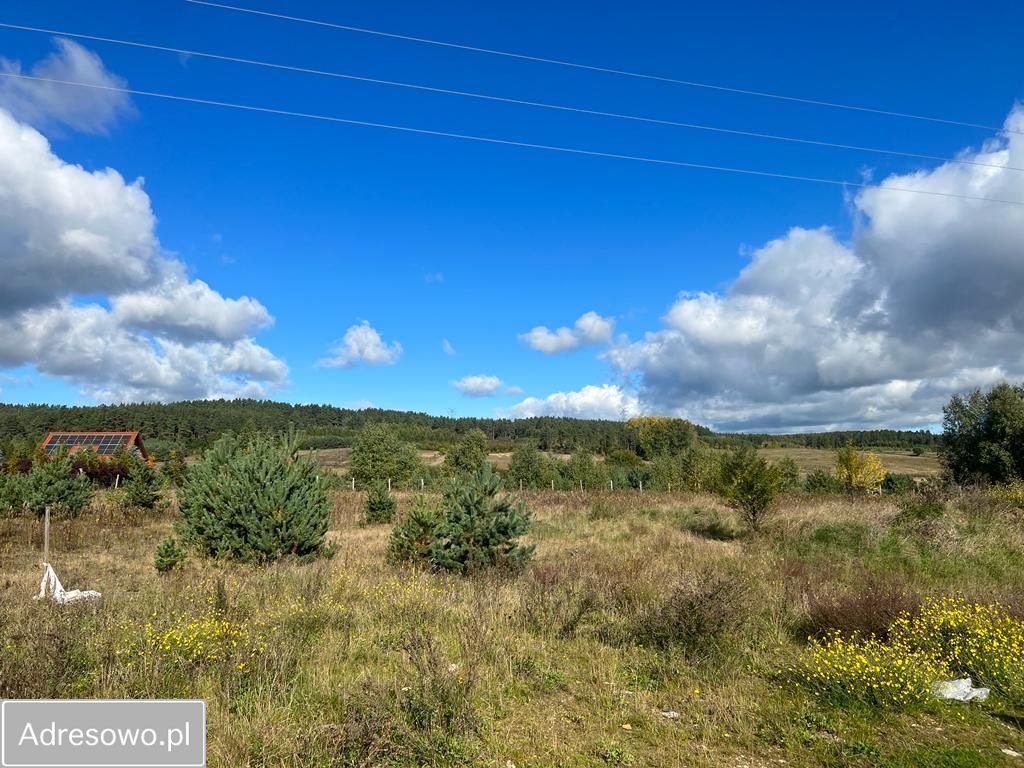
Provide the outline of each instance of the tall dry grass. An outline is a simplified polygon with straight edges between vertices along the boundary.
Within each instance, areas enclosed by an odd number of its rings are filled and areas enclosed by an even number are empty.
[[[364,494],[340,491],[329,536],[338,546],[333,559],[302,565],[286,561],[262,568],[191,559],[182,570],[159,575],[152,566],[154,548],[175,523],[174,511],[148,516],[120,507],[112,494],[99,495],[88,515],[53,523],[51,559],[66,586],[99,589],[104,595],[100,604],[59,607],[31,600],[40,574],[41,529],[34,519],[0,519],[0,697],[105,697],[197,696],[207,699],[211,766],[658,766],[781,765],[913,765],[914,754],[944,755],[963,748],[994,754],[1003,746],[1024,752],[1022,736],[984,712],[939,710],[898,716],[834,711],[784,676],[808,629],[866,628],[880,588],[896,584],[913,595],[1024,593],[1021,519],[1015,511],[979,500],[952,501],[943,517],[923,524],[900,517],[900,506],[886,499],[785,499],[760,536],[749,535],[721,502],[709,495],[622,492],[522,494],[534,513],[535,559],[521,575],[485,574],[469,579],[387,565],[384,556],[390,525],[359,525]],[[415,494],[398,493],[400,515]]]

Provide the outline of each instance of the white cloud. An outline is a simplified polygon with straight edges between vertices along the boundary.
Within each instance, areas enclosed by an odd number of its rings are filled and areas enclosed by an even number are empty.
[[[117,293],[146,286],[154,280],[153,270],[159,255],[159,244],[154,234],[155,219],[140,180],[129,184],[113,169],[89,172],[79,166],[67,164],[54,154],[45,137],[0,109],[0,270],[5,278],[0,283],[0,314],[58,299],[69,294]]]
[[[101,401],[142,401],[221,397],[263,397],[269,389],[282,385],[287,377],[287,366],[249,338],[226,342],[184,343],[161,337],[148,337],[121,326],[111,312],[98,305],[75,306],[63,301],[57,305],[30,309],[0,320],[0,365],[11,367],[28,363],[41,373],[64,379],[80,387],[86,395]]]
[[[612,318],[603,317],[593,311],[589,311],[576,320],[573,328],[562,326],[553,331],[545,326],[536,326],[519,337],[532,348],[548,354],[555,354],[611,341],[614,323]]]
[[[372,366],[383,365],[392,365],[397,362],[402,352],[402,346],[399,342],[385,343],[380,335],[366,320],[348,328],[342,340],[331,349],[329,356],[319,361],[319,365],[327,367],[351,367],[361,363]]]
[[[117,91],[88,88],[3,76],[0,80],[0,106],[8,110],[19,120],[41,127],[61,125],[86,133],[103,134],[122,116],[134,114],[134,109],[128,95]],[[33,66],[28,74],[35,77],[82,83],[116,89],[125,87],[127,82],[108,71],[97,54],[68,39],[55,38],[56,51]],[[0,58],[0,72],[22,74],[22,65],[17,61]]]
[[[641,414],[641,407],[638,398],[615,385],[587,385],[577,391],[557,392],[544,398],[530,397],[509,408],[509,415],[513,418],[528,418],[540,416],[564,416],[588,419],[623,420]]]
[[[494,396],[503,385],[503,383],[499,377],[488,375],[470,375],[456,381],[451,382],[454,387],[458,389],[465,395],[472,397]]]
[[[181,270],[175,270],[176,274],[168,276],[160,285],[148,290],[131,292],[115,297],[112,301],[114,316],[124,325],[176,338],[230,340],[249,335],[272,324],[273,318],[261,303],[251,298],[227,299],[200,280],[189,281]]]
[[[444,353],[449,356],[454,356],[458,354],[450,342],[446,337],[442,342],[441,346]]]
[[[1024,201],[1024,174],[1001,166],[1024,167],[1024,136],[1011,132],[962,157],[999,168],[947,163],[928,171],[890,177],[856,195],[851,206],[856,227],[851,242],[842,242],[828,229],[795,229],[755,251],[750,262],[725,293],[682,294],[663,317],[663,327],[636,341],[616,343],[605,356],[625,375],[636,381],[644,409],[681,415],[724,429],[778,431],[886,426],[924,426],[941,420],[941,408],[952,392],[1001,379],[1023,377],[1024,286],[1024,207],[896,191],[891,187]],[[1019,107],[1008,116],[1007,127],[1024,130],[1024,112]]]
[[[231,396],[263,397],[287,381],[287,366],[249,336],[273,320],[265,308],[252,298],[227,299],[203,282],[187,280],[185,265],[163,252],[154,232],[155,219],[140,180],[129,184],[114,170],[88,171],[57,158],[43,136],[0,109],[0,295],[0,367],[32,366],[40,372],[72,382],[85,394],[100,400],[161,400]]]
[[[376,405],[371,401],[364,399],[345,404],[341,407],[357,410],[364,410],[376,408]]]

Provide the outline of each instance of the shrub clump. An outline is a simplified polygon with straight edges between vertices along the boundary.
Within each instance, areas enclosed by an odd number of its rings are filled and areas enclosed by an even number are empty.
[[[325,552],[325,535],[331,518],[331,505],[326,491],[318,481],[318,468],[311,459],[298,456],[298,441],[294,435],[279,439],[258,433],[248,442],[232,434],[222,437],[190,471],[181,493],[181,509],[185,522],[181,532],[187,543],[192,544],[203,554],[249,562],[265,562],[289,555],[308,557]]]
[[[363,516],[361,523],[367,525],[392,523],[396,510],[396,501],[384,483],[377,482],[371,485],[366,501],[363,506]]]
[[[822,469],[818,469],[808,474],[804,482],[804,490],[809,493],[819,495],[837,495],[843,493],[845,489],[843,484],[832,472]]]
[[[819,694],[840,701],[856,701],[883,708],[906,708],[922,704],[930,699],[932,686],[937,681],[949,676],[949,672],[937,654],[913,648],[901,642],[887,643],[875,638],[847,638],[836,631],[820,640],[813,640],[797,673],[804,684]]]
[[[890,624],[887,642],[877,638],[845,637],[839,632],[830,633],[822,640],[812,641],[799,674],[805,684],[820,693],[886,707],[904,707],[928,700],[934,682],[950,677],[967,676],[977,683],[989,687],[1012,705],[1024,704],[1024,619],[1013,616],[1002,605],[971,603],[960,596],[929,600],[919,610],[902,614]]]
[[[914,479],[911,475],[907,474],[889,472],[886,474],[881,486],[881,490],[883,494],[906,494],[912,492],[916,487]]]
[[[689,653],[704,653],[712,651],[731,633],[739,629],[748,616],[750,607],[750,586],[747,580],[736,574],[706,570],[681,580],[673,585],[636,617],[631,635],[640,643],[662,649],[677,645]]]
[[[980,684],[988,686],[1014,704],[1024,704],[1024,619],[1013,616],[1000,604],[972,604],[960,596],[928,601],[917,614],[899,617],[889,631],[900,643],[919,652],[938,656],[958,675],[969,676]]]
[[[807,590],[807,621],[805,627],[809,634],[822,638],[837,631],[846,637],[873,636],[881,640],[887,639],[890,626],[900,616],[911,615],[918,610],[921,600],[919,595],[898,582],[874,577],[858,589],[829,590],[825,588]]]
[[[509,495],[499,496],[500,477],[484,464],[472,475],[455,475],[444,495],[440,512],[435,515],[423,501],[413,505],[404,519],[393,529],[388,548],[388,556],[393,562],[421,561],[441,570],[464,574],[495,566],[518,569],[528,561],[534,550],[533,545],[523,545],[518,540],[530,527],[530,513],[523,502],[514,503]]]

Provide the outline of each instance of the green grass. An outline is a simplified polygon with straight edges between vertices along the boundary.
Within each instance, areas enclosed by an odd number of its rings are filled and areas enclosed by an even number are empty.
[[[535,515],[536,558],[521,575],[487,574],[468,579],[394,567],[383,560],[389,526],[358,526],[363,495],[339,490],[331,536],[338,546],[334,558],[305,565],[285,562],[263,568],[190,560],[183,569],[159,575],[152,566],[154,548],[170,531],[175,513],[127,514],[107,497],[99,498],[88,516],[54,523],[50,556],[66,587],[98,588],[105,595],[100,605],[57,607],[30,600],[39,579],[41,533],[34,519],[0,520],[0,697],[200,697],[208,700],[210,766],[575,766],[796,766],[1012,766],[1002,748],[1024,752],[1024,714],[999,704],[933,704],[901,713],[832,703],[799,686],[787,671],[802,654],[808,590],[855,588],[867,578],[896,580],[926,595],[965,594],[973,600],[1024,596],[1024,537],[1019,514],[978,499],[951,502],[940,519],[906,520],[892,499],[785,498],[759,536],[742,529],[732,511],[712,497],[628,492],[523,494]],[[159,644],[139,649],[124,638],[189,626],[213,614],[228,622],[238,645],[225,647],[208,626],[170,652]],[[215,649],[214,660],[196,659],[192,645]],[[400,512],[411,498],[398,493]]]

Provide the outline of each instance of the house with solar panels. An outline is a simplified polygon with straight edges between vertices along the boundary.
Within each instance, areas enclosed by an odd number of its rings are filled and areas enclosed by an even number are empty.
[[[63,446],[70,455],[80,450],[92,449],[100,457],[109,457],[121,452],[138,455],[143,459],[148,459],[148,454],[144,446],[139,432],[49,432],[42,445],[43,452],[50,455]]]

